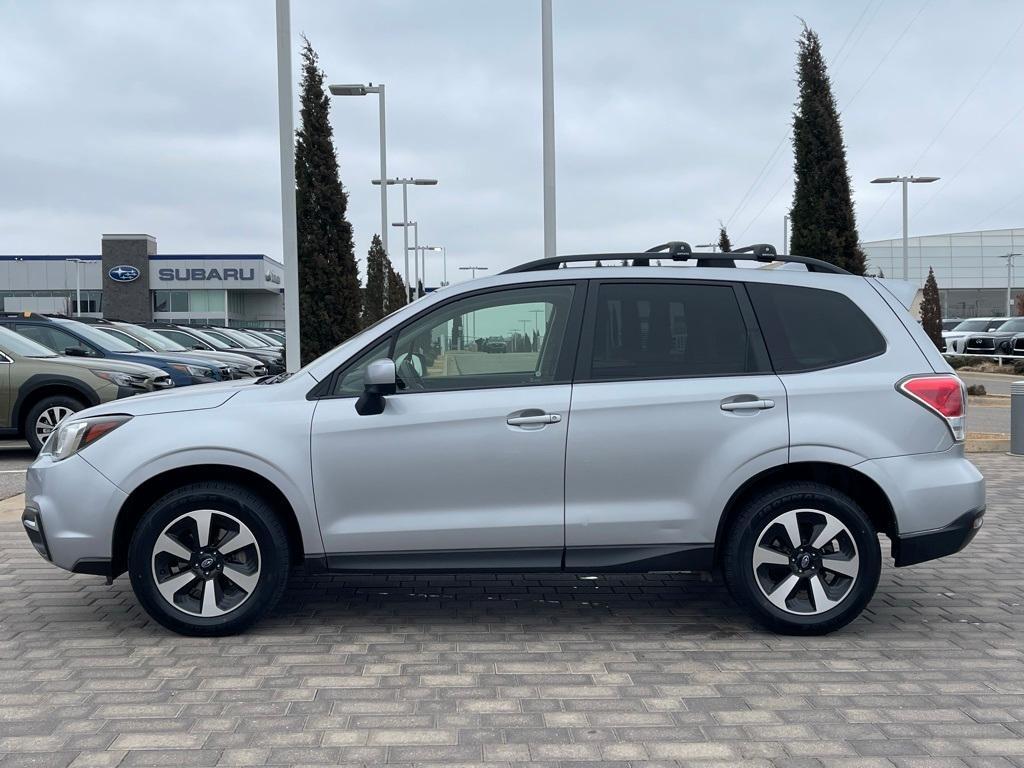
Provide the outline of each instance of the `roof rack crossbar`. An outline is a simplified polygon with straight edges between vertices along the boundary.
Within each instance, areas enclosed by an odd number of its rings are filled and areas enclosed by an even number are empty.
[[[718,267],[729,266],[723,262],[743,261],[796,263],[805,265],[808,271],[815,272],[839,274],[851,274],[845,270],[833,264],[810,257],[776,254],[773,246],[766,244],[758,244],[731,251],[726,254],[684,254],[680,248],[674,253],[669,247],[672,243],[657,247],[667,250],[672,261],[696,260],[698,267]],[[661,251],[649,251],[644,253],[628,252],[567,255],[539,259],[521,264],[506,270],[501,274],[510,274],[559,269],[563,264],[598,261],[631,261],[633,266],[650,266],[651,253],[657,253]]]

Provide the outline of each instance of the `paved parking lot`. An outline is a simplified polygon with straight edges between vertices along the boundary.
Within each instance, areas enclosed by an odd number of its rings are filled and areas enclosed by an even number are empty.
[[[720,586],[686,575],[579,578],[563,575],[297,577],[273,617],[245,636],[216,640],[187,639],[170,634],[144,618],[123,578],[108,588],[96,577],[72,576],[48,566],[32,551],[12,514],[0,521],[0,766],[427,765],[614,765],[887,766],[1024,766],[1024,523],[1024,461],[998,454],[975,457],[990,482],[988,521],[970,549],[950,559],[909,569],[885,568],[875,600],[862,618],[837,635],[815,639],[785,638],[753,628]]]

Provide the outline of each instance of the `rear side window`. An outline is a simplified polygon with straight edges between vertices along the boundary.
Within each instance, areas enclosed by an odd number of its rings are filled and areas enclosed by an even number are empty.
[[[593,317],[593,346],[590,362],[590,379],[597,380],[739,375],[759,371],[758,359],[734,289],[731,285],[671,283],[605,283],[600,285]]]
[[[833,291],[796,286],[748,283],[747,288],[763,331],[773,365],[778,373],[791,373],[839,366],[881,355],[885,350],[884,338],[864,313],[845,295]]]

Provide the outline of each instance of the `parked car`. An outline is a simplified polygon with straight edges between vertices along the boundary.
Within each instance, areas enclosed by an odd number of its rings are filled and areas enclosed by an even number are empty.
[[[991,317],[965,319],[950,331],[943,331],[942,335],[945,347],[944,351],[959,354],[965,354],[967,337],[972,334],[990,332],[1005,322],[1009,318]]]
[[[87,361],[59,356],[51,350],[4,327],[0,327],[0,436],[25,439],[33,451],[38,452],[46,438],[63,419],[90,406],[144,392],[171,387],[173,383],[165,373],[151,366],[111,361]]]
[[[993,330],[986,332],[968,334],[964,348],[968,354],[988,354],[997,355],[1002,354],[1009,355],[1013,354],[1013,341],[1015,336],[1024,332],[1024,317],[1017,317],[1004,321]]]
[[[24,526],[40,555],[65,569],[114,577],[127,571],[138,600],[153,619],[185,635],[224,635],[250,626],[279,600],[293,565],[317,571],[720,571],[738,601],[761,623],[782,633],[817,634],[838,629],[859,615],[874,594],[883,560],[878,534],[889,536],[898,568],[958,552],[976,535],[985,511],[984,479],[964,454],[965,387],[911,316],[902,289],[809,258],[758,254],[736,258],[792,262],[810,270],[647,267],[651,254],[559,256],[428,294],[290,375],[217,384],[95,407],[64,421],[28,472]],[[471,316],[479,328],[506,327],[517,318],[536,318],[543,331],[534,355],[477,352],[456,330]],[[643,266],[557,268],[597,258]],[[675,243],[665,260],[686,261],[689,249]],[[457,363],[436,340],[454,339]]]
[[[180,325],[173,328],[192,337],[197,345],[220,351],[231,351],[253,357],[262,361],[267,367],[269,374],[279,374],[285,370],[283,352],[279,349],[260,347],[255,346],[247,347],[230,335],[223,333],[224,329],[209,327],[200,328],[193,326],[184,326]],[[165,334],[165,329],[154,326],[154,330]]]
[[[105,321],[95,326],[102,330],[134,346],[141,351],[176,354],[182,353],[190,357],[200,358],[220,367],[227,372],[227,378],[260,377],[268,374],[265,364],[258,360],[247,356],[228,352],[217,352],[199,349],[190,349],[152,330],[141,326],[120,321]]]
[[[963,318],[943,318],[941,322],[941,330],[945,332],[953,330],[956,326],[963,322]]]
[[[283,350],[283,346],[274,341],[261,338],[257,335],[245,330],[215,326],[205,326],[204,330],[218,335],[238,344],[243,348],[254,350],[258,349],[275,351],[279,353]]]
[[[45,316],[29,313],[9,313],[0,317],[0,324],[61,354],[78,357],[111,359],[150,365],[166,372],[177,387],[221,381],[230,377],[225,369],[204,359],[178,354],[173,354],[141,352],[131,345],[99,330],[88,324],[65,318]]]

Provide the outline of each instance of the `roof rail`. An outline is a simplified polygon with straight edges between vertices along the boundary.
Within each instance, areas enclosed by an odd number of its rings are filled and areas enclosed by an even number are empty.
[[[558,269],[564,264],[602,260],[622,260],[631,261],[633,266],[650,266],[651,254],[665,253],[664,258],[677,262],[696,260],[696,267],[735,267],[735,260],[744,261],[796,263],[805,265],[808,271],[838,274],[850,274],[845,270],[835,265],[815,258],[792,255],[779,255],[771,244],[756,244],[739,248],[723,254],[694,254],[687,243],[680,241],[670,241],[641,253],[632,252],[581,254],[560,256],[539,259],[524,263],[506,270],[501,274],[509,274]]]

